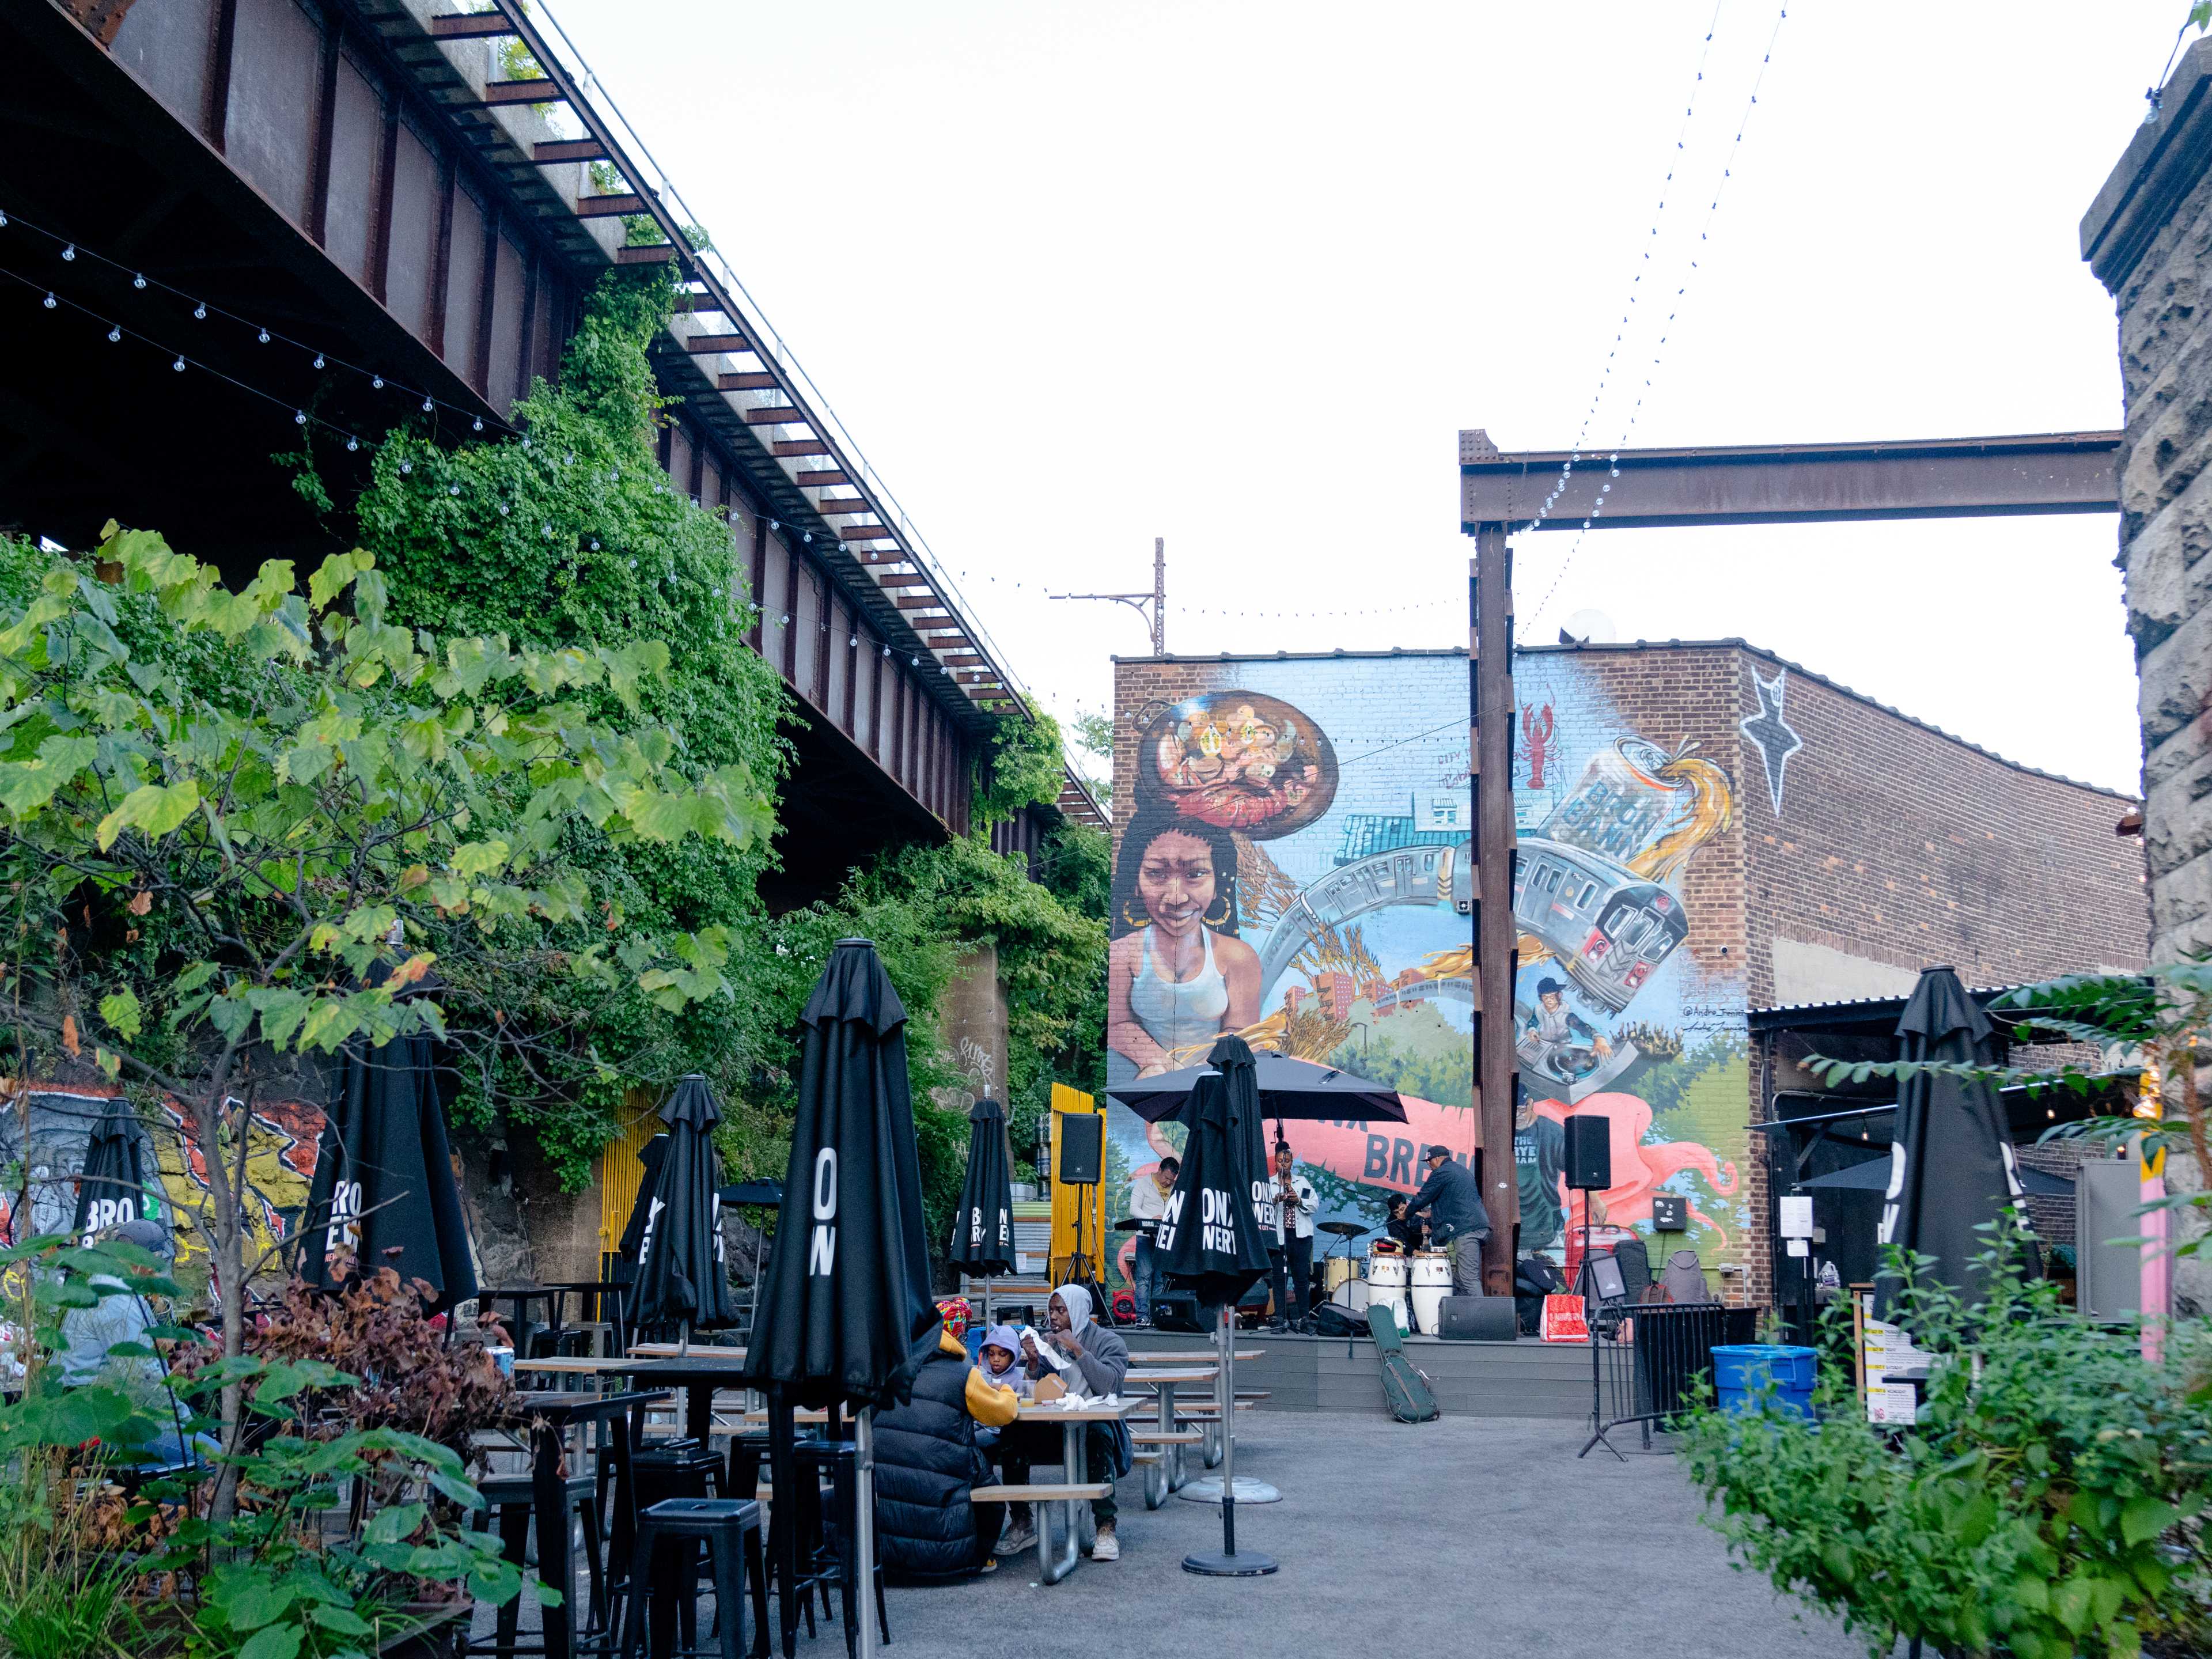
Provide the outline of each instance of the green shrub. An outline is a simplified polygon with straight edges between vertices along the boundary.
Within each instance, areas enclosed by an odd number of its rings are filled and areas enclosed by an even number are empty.
[[[2212,1352],[2201,1326],[2170,1332],[2161,1362],[2145,1360],[2137,1332],[2092,1326],[2062,1304],[2051,1283],[2025,1281],[2012,1263],[1992,1261],[1987,1303],[1970,1312],[1947,1290],[1909,1289],[1901,1321],[1919,1347],[1938,1356],[1918,1424],[1899,1433],[1868,1423],[1846,1370],[1826,1366],[1815,1397],[1819,1422],[1778,1413],[1698,1413],[1684,1428],[1688,1472],[1717,1510],[1708,1517],[1744,1565],[1765,1574],[1779,1590],[1841,1616],[1878,1659],[1900,1639],[1922,1640],[1941,1653],[2050,1659],[2156,1651],[2199,1652],[2212,1631],[2212,1576],[2201,1522],[2212,1476]],[[1829,1310],[1849,1328],[1846,1308]]]

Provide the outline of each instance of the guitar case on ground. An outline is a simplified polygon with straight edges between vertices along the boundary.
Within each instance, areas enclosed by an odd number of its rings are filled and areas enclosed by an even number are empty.
[[[1397,1420],[1407,1423],[1433,1421],[1441,1415],[1427,1379],[1404,1352],[1402,1340],[1393,1310],[1388,1305],[1374,1305],[1368,1310],[1369,1328],[1381,1362],[1385,1406]]]

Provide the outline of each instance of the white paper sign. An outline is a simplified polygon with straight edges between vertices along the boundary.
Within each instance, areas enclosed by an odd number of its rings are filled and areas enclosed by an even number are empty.
[[[1911,1383],[1869,1385],[1867,1395],[1869,1419],[1873,1422],[1911,1425],[1917,1421],[1916,1390]]]
[[[1787,1254],[1792,1257],[1807,1257],[1809,1254],[1809,1247],[1806,1238],[1792,1237],[1786,1240]]]
[[[1809,1239],[1814,1232],[1813,1199],[1808,1195],[1788,1195],[1779,1199],[1779,1220],[1781,1235],[1787,1239]]]

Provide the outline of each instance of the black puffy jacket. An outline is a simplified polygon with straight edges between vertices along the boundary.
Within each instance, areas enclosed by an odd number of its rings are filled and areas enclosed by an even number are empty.
[[[878,1550],[887,1573],[908,1577],[965,1574],[980,1566],[969,1488],[992,1480],[990,1465],[975,1443],[977,1410],[1001,1421],[1012,1421],[1016,1403],[1011,1392],[970,1382],[971,1364],[957,1340],[948,1336],[917,1374],[910,1402],[876,1417],[874,1451]]]

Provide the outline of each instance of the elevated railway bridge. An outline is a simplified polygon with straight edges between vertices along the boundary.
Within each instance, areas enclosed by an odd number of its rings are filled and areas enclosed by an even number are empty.
[[[502,420],[534,379],[555,374],[586,292],[615,265],[672,266],[679,307],[651,354],[659,391],[675,398],[659,457],[676,488],[726,516],[763,613],[750,641],[782,675],[798,707],[776,902],[804,902],[879,847],[968,830],[973,775],[998,717],[1027,718],[1019,682],[921,537],[719,253],[693,247],[680,196],[540,9],[508,0],[465,12],[451,0],[14,0],[0,11],[0,210],[100,253],[55,270],[52,253],[0,228],[0,525],[83,545],[107,517],[161,528],[179,545],[236,571],[271,556],[317,556],[328,538],[271,456],[298,446],[295,406],[369,434],[421,416],[457,443]],[[1071,774],[1058,803],[993,830],[1001,850],[1028,852],[1060,816],[1103,826],[1097,804]],[[148,339],[190,342],[191,374],[136,337],[121,349],[77,307],[106,317],[148,317]],[[205,301],[213,319],[161,306],[162,284]],[[375,373],[333,378],[289,341]],[[257,319],[282,337],[275,349],[230,318]]]

